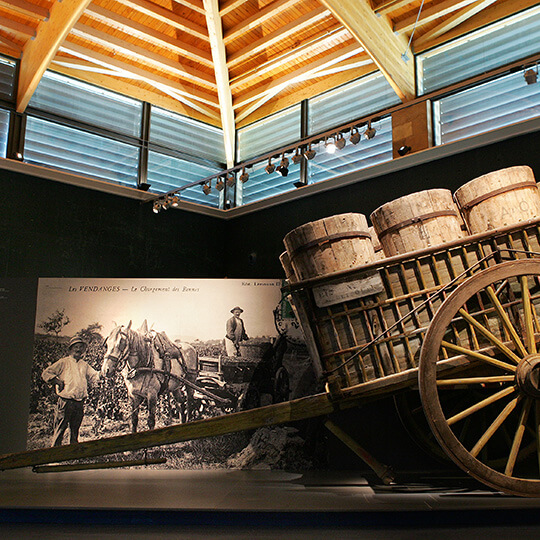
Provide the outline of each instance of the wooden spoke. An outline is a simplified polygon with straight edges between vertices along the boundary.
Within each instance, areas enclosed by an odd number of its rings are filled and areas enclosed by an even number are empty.
[[[527,356],[527,351],[522,341],[504,308],[501,303],[497,295],[490,285],[486,290],[503,324],[520,354],[523,356]],[[522,278],[526,278],[524,275]]]
[[[515,366],[470,349],[456,345],[446,341],[441,341],[441,346],[459,353],[482,361],[505,370],[515,372],[516,368]]]
[[[516,391],[515,387],[508,387],[479,402],[474,405],[447,419],[448,425],[451,425],[476,412],[477,412],[495,402],[515,392]]]
[[[507,464],[505,470],[505,475],[511,476],[513,472],[523,437],[528,416],[532,402],[531,398],[527,398],[524,405],[519,418],[518,427],[516,431]]]
[[[495,346],[506,356],[517,364],[522,360],[512,351],[500,340],[488,329],[481,324],[473,317],[462,308],[459,311],[460,315],[470,323],[480,333],[485,337]]]
[[[504,375],[502,376],[496,376],[474,377],[451,379],[447,379],[437,380],[437,387],[445,386],[466,385],[475,385],[479,384],[492,383],[513,382],[515,379],[515,377],[511,375]]]
[[[470,452],[472,456],[476,457],[483,448],[502,424],[508,417],[515,408],[519,400],[519,396],[508,403],[497,417],[480,438]]]
[[[520,281],[524,316],[526,337],[525,335],[526,346],[529,353],[534,354],[537,352],[534,332],[532,312],[531,299],[528,284],[527,276],[521,276]]]

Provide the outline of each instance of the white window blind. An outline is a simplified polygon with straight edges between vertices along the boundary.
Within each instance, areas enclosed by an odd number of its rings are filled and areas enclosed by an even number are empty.
[[[37,88],[30,101],[29,106],[53,114],[109,130],[114,132],[136,137],[140,137],[142,110],[142,102],[81,82],[53,72],[46,72],[40,81]]]
[[[383,75],[373,74],[362,78],[316,97],[312,98],[308,101],[309,119],[309,134],[315,134],[320,133],[391,106],[401,102]]]
[[[225,163],[225,155],[223,131],[218,128],[183,116],[175,113],[152,107],[150,130],[150,142],[169,148],[178,150],[184,153],[220,163]]]
[[[524,79],[523,70],[483,84],[440,100],[434,103],[436,122],[436,144],[443,144],[493,130],[508,125],[540,116],[540,82],[528,86]]]
[[[16,70],[16,66],[15,62],[2,57],[0,57],[0,99],[4,99],[8,101],[12,101],[14,94],[14,87]]]
[[[9,111],[4,110],[0,109],[0,157],[6,157],[7,149],[7,145],[10,115]]]
[[[27,121],[25,139],[25,150],[24,157],[26,162],[47,166],[127,186],[133,187],[137,185],[139,147],[119,142],[108,138],[78,130],[38,118],[28,116]]]

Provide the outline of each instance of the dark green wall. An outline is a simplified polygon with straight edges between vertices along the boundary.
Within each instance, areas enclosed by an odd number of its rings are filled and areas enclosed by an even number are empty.
[[[538,182],[540,177],[539,133],[522,136],[407,169],[280,205],[231,220],[228,224],[228,236],[229,240],[227,272],[229,278],[271,278],[284,276],[278,257],[284,250],[282,239],[289,231],[302,224],[336,214],[359,211],[367,216],[382,204],[407,194],[431,188],[447,188],[453,191],[466,182],[488,172],[515,165],[531,165]]]

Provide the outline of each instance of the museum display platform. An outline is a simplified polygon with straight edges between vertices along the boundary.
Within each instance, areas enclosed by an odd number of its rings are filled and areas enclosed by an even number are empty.
[[[0,533],[3,538],[105,538],[109,537],[152,538],[325,538],[331,534],[336,538],[362,538],[454,538],[460,530],[468,538],[515,537],[519,528],[519,539],[538,538],[540,531],[540,499],[517,498],[489,490],[468,477],[435,472],[409,473],[400,476],[398,484],[387,486],[357,471],[312,471],[301,473],[265,470],[174,470],[139,468],[119,470],[98,470],[37,474],[28,469],[0,472]]]

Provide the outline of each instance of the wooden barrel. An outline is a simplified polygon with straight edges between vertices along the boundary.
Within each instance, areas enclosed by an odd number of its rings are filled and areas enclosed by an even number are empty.
[[[492,172],[474,179],[463,185],[455,192],[454,196],[469,229],[472,234],[484,232],[535,218],[540,216],[540,193],[537,187],[532,169],[527,166],[516,166]]]
[[[355,213],[348,213],[333,216],[305,224],[289,232],[284,239],[284,243],[297,279],[301,280],[323,275],[373,262],[376,259],[365,215]]]
[[[373,226],[369,226],[369,233],[370,233],[374,249],[375,254],[375,258],[376,260],[380,260],[385,258],[385,255],[381,244]]]
[[[459,214],[450,191],[446,189],[432,189],[411,194],[386,203],[380,207],[371,214],[371,220],[381,243],[386,256],[392,256],[430,247],[454,240],[464,236],[461,226]]]
[[[287,280],[292,283],[296,280],[294,272],[288,253],[285,251],[278,257],[284,270]]]

